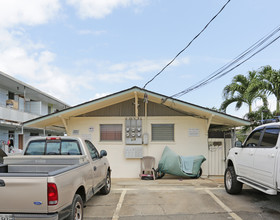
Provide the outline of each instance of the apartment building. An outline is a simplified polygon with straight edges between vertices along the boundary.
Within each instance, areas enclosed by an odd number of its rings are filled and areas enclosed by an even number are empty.
[[[7,145],[8,141],[13,142],[14,147],[19,149],[23,149],[24,144],[31,136],[48,135],[63,135],[64,129],[55,129],[55,130],[31,128],[24,128],[22,125],[23,122],[56,112],[64,109],[69,107],[69,105],[35,88],[0,71],[0,147],[4,148],[4,145]]]

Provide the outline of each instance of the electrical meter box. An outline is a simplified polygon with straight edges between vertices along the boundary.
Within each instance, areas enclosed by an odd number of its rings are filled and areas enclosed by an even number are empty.
[[[143,148],[142,146],[138,146],[132,145],[134,146],[125,146],[124,150],[125,158],[129,159],[138,158],[142,158],[143,156]]]
[[[138,119],[128,118],[130,119],[126,119],[125,126],[125,133],[126,139],[125,137],[126,143],[126,144],[133,145],[141,145],[142,143],[142,119]]]

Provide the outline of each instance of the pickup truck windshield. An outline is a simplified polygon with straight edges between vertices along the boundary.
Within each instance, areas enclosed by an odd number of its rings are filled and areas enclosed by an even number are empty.
[[[31,141],[27,147],[26,152],[25,150],[25,155],[81,155],[81,152],[79,144],[76,140],[37,140],[35,141]]]

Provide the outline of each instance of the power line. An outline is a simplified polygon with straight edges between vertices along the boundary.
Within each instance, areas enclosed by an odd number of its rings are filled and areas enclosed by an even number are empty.
[[[231,61],[214,72],[204,79],[182,91],[173,95],[169,97],[164,100],[165,101],[169,98],[177,98],[182,96],[190,92],[208,84],[222,77],[238,67],[250,59],[273,43],[280,38],[280,35],[275,37],[272,40],[271,38],[277,34],[280,30],[280,26],[278,26],[278,27],[264,37],[259,40],[239,55]],[[245,57],[250,56],[247,58]]]
[[[217,16],[223,11],[226,6],[231,0],[228,0],[227,2],[219,11],[207,24],[193,39],[189,42],[187,46],[178,53],[169,63],[164,66],[160,72],[159,72],[151,79],[144,85],[143,89],[145,89],[146,86],[151,82],[159,75],[170,65],[175,61],[175,59],[189,47],[195,39],[199,37],[202,32],[204,32],[204,31]]]

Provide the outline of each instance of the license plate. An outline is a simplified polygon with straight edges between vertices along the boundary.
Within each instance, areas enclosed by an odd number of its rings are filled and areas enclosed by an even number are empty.
[[[14,220],[14,219],[13,215],[9,214],[0,214],[0,220]]]

